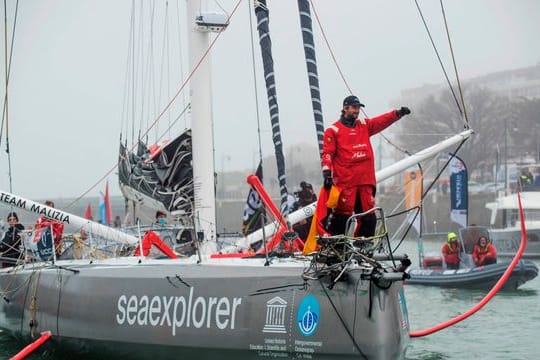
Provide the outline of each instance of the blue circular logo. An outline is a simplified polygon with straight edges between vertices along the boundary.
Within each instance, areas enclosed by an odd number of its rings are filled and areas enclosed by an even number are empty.
[[[299,306],[297,313],[297,323],[299,327],[300,332],[305,336],[311,336],[315,331],[318,325],[320,316],[320,308],[317,300],[313,295],[309,295],[303,299]]]

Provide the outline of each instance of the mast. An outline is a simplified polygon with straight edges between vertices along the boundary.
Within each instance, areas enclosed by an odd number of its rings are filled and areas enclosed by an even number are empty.
[[[213,154],[214,148],[212,124],[211,84],[210,79],[210,60],[207,53],[209,46],[209,32],[217,29],[212,24],[205,23],[205,16],[209,15],[202,13],[207,7],[207,0],[187,0],[187,6],[189,49],[189,59],[190,69],[194,72],[190,82],[192,145],[194,192],[194,215],[196,228],[199,236],[203,235],[203,253],[208,253],[216,250],[216,219],[214,178],[215,168]]]

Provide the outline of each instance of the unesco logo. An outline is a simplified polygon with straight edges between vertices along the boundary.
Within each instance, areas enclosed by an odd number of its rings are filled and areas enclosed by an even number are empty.
[[[305,336],[311,336],[315,331],[318,325],[320,317],[320,309],[316,297],[309,295],[303,299],[299,306],[297,314],[297,322],[300,332]]]

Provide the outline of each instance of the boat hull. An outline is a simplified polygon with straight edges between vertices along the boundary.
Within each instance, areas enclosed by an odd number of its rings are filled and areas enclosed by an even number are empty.
[[[405,284],[416,285],[422,285],[457,288],[484,289],[490,289],[501,277],[510,263],[506,262],[477,267],[455,270],[414,269],[409,272],[410,277]],[[534,278],[538,275],[538,268],[534,262],[526,260],[520,260],[503,287],[506,290],[514,290],[526,282]]]
[[[496,248],[498,257],[513,258],[515,255],[521,243],[521,229],[495,229],[490,232],[491,236],[491,240]],[[540,259],[540,228],[536,227],[528,227],[526,231],[527,233],[527,243],[524,251],[521,258],[534,259]]]
[[[78,272],[53,267],[29,266],[0,271],[0,285],[4,298],[0,306],[0,326],[16,335],[27,336],[49,330],[53,332],[53,342],[67,345],[71,348],[99,350],[107,353],[135,358],[169,358],[192,354],[221,354],[225,351],[241,356],[315,358],[331,358],[336,355],[358,357],[363,355],[370,359],[403,359],[408,341],[408,322],[402,282],[395,282],[387,289],[381,289],[363,278],[368,271],[359,267],[348,271],[346,278],[329,290],[329,278],[304,281],[301,276],[307,261],[277,260],[269,266],[264,266],[264,259],[234,259],[197,264],[191,260],[156,260],[137,263],[137,259],[122,262],[57,262]]]

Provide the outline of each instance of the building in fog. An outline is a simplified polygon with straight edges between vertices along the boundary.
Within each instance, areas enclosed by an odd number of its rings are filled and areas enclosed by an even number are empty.
[[[540,98],[540,63],[533,66],[522,68],[497,72],[473,78],[462,80],[464,84],[488,89],[501,96],[512,98],[522,97],[528,99]],[[438,84],[427,84],[417,88],[402,90],[401,95],[401,101],[410,105],[417,104],[429,96],[444,91],[448,91],[448,86],[445,82]]]

